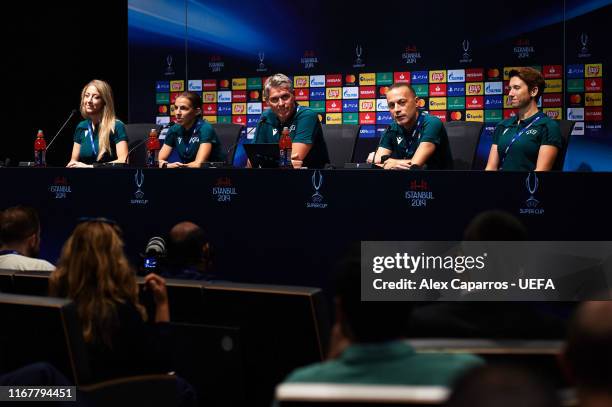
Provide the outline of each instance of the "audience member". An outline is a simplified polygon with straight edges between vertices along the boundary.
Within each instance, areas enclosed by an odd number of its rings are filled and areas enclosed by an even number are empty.
[[[531,372],[520,368],[519,367],[501,366],[483,366],[475,368],[467,372],[454,383],[451,395],[447,403],[447,407],[559,407],[560,403],[553,387],[545,380]]]
[[[449,385],[456,376],[466,369],[483,363],[481,359],[473,355],[427,354],[419,354],[404,340],[407,333],[406,324],[401,322],[408,320],[412,305],[407,302],[369,302],[361,301],[360,278],[360,267],[358,259],[349,260],[337,277],[335,302],[336,306],[336,317],[332,332],[330,358],[326,362],[314,364],[294,371],[286,378],[285,382],[351,383],[360,384],[415,385]]]
[[[162,267],[161,276],[168,278],[174,278],[200,280],[213,278],[211,256],[211,247],[207,236],[204,230],[199,226],[194,223],[186,221],[187,222],[181,222],[172,227],[169,233],[167,250],[166,267]]]
[[[612,406],[612,301],[592,301],[581,304],[577,310],[570,324],[566,347],[563,353],[562,359],[569,376],[576,388],[580,407],[598,407]]]
[[[88,353],[94,379],[99,380],[145,373],[171,371],[167,355],[170,348],[169,313],[168,299],[164,279],[154,273],[145,277],[146,288],[152,292],[156,307],[154,324],[145,324],[147,317],[144,307],[139,303],[139,295],[135,275],[125,256],[119,227],[102,218],[79,223],[64,245],[57,268],[51,275],[49,284],[51,295],[70,298],[74,301],[82,327],[83,336],[88,348]]]
[[[55,267],[47,261],[35,258],[39,255],[40,247],[40,224],[38,215],[35,209],[23,206],[14,206],[6,209],[0,213],[0,269],[21,270],[54,271]]]

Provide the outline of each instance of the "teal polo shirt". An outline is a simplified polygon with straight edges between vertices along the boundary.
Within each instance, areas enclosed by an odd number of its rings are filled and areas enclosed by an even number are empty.
[[[440,170],[453,168],[453,161],[447,134],[443,124],[439,118],[421,112],[418,114],[423,116],[421,125],[412,139],[412,135],[416,124],[408,130],[394,122],[387,129],[381,137],[380,146],[392,151],[391,157],[397,159],[411,159],[414,155],[418,147],[421,142],[430,142],[436,145],[434,153],[428,160],[426,164],[428,169],[436,169]]]
[[[535,170],[540,147],[543,145],[551,145],[557,147],[560,151],[564,145],[559,126],[556,121],[549,118],[546,114],[540,112],[518,124],[518,116],[501,121],[496,127],[493,136],[493,144],[496,144],[500,161],[501,170],[518,171],[531,171]],[[514,142],[508,151],[507,155],[503,161],[504,153],[514,136],[520,131],[530,126],[523,132],[521,136]]]
[[[91,137],[89,129],[89,124],[92,121],[88,119],[81,121],[77,126],[73,138],[74,142],[80,145],[79,160],[80,161],[86,164],[91,164],[97,161],[97,155],[92,147],[92,142],[96,149],[99,153],[99,141],[98,137],[99,125],[93,130],[93,138]],[[119,120],[115,120],[115,127],[109,136],[111,153],[106,152],[101,158],[99,162],[109,162],[117,159],[116,144],[122,141],[128,141],[124,123]]]
[[[204,120],[198,119],[190,129],[185,129],[181,126],[177,124],[173,125],[168,131],[164,140],[164,144],[176,150],[182,163],[188,163],[195,160],[200,144],[206,143],[210,143],[212,147],[210,155],[207,161],[225,161],[225,155],[217,135],[211,125]]]
[[[304,159],[303,166],[310,168],[323,168],[329,161],[327,147],[324,140],[321,125],[316,112],[309,108],[296,105],[296,111],[286,123],[281,123],[275,113],[270,108],[263,112],[255,133],[253,143],[265,143],[278,144],[284,127],[288,127],[290,131],[290,137],[293,143],[298,143],[311,144],[312,148]]]
[[[315,383],[397,385],[435,385],[450,386],[456,377],[466,370],[484,363],[482,359],[476,356],[469,354],[417,353],[407,342],[398,340],[378,343],[360,343],[350,345],[338,358],[300,368],[294,371],[285,379],[284,383]]]

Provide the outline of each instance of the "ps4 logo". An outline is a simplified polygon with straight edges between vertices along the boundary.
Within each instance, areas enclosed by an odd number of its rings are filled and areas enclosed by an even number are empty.
[[[411,82],[414,83],[427,83],[429,78],[428,76],[428,72],[426,71],[416,71],[411,73]]]

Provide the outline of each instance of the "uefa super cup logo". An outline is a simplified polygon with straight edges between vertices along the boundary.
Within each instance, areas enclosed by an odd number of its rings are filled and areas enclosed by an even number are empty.
[[[256,71],[259,72],[265,72],[268,70],[264,63],[265,55],[266,54],[262,51],[261,51],[259,52],[258,53],[259,65]]]
[[[354,68],[360,68],[365,66],[365,65],[362,58],[361,58],[363,54],[363,50],[362,46],[358,44],[355,49],[356,57],[355,61],[353,65]]]
[[[173,66],[173,59],[172,55],[167,55],[166,60],[166,69],[164,75],[169,76],[175,75],[175,72]]]
[[[463,54],[460,60],[458,61],[465,64],[466,63],[472,62],[472,57],[470,54],[470,41],[466,39],[461,43],[461,47],[463,50]]]
[[[588,34],[583,32],[581,34],[579,38],[581,46],[581,48],[578,54],[579,59],[580,58],[586,58],[591,56],[591,55],[587,46],[588,44],[589,38]]]
[[[144,181],[144,174],[141,168],[136,171],[135,177],[135,181],[137,188],[137,190],[134,195],[135,195],[136,199],[140,200],[144,197],[144,193],[141,189],[142,186]]]
[[[323,176],[320,170],[314,170],[311,178],[312,186],[314,190],[314,194],[312,194],[310,201],[306,202],[306,208],[317,208],[322,209],[326,208],[328,204],[324,200],[324,196],[320,193],[320,189],[323,183]]]
[[[318,170],[317,170],[313,172],[312,179],[312,184],[315,191],[315,192],[312,196],[312,201],[318,203],[322,202],[323,201],[323,197],[320,193],[319,191],[323,182],[323,177],[320,171]],[[317,174],[318,176],[318,182],[317,179]]]
[[[525,183],[526,183],[526,187],[530,195],[528,199],[526,200],[526,204],[528,208],[534,208],[538,206],[539,202],[534,196],[535,192],[537,191],[538,185],[538,179],[536,174],[534,171],[533,176],[534,180],[532,185],[531,176],[532,173],[528,173]]]

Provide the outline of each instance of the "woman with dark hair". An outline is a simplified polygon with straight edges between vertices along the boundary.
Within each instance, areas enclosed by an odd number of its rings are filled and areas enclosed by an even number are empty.
[[[159,165],[163,168],[175,168],[184,167],[199,168],[205,161],[224,161],[225,157],[218,137],[211,125],[201,118],[202,112],[201,108],[202,104],[200,96],[196,92],[187,91],[178,96],[175,102],[175,114],[177,123],[168,130],[163,146],[159,154]],[[167,162],[170,155],[175,147],[181,162]]]
[[[540,72],[530,67],[512,69],[509,73],[509,85],[508,101],[517,112],[516,116],[503,120],[496,126],[493,136],[493,141],[485,170],[491,171],[549,171],[553,169],[558,156],[563,147],[563,141],[558,123],[547,116],[544,112],[540,112],[537,105],[540,98],[544,91],[545,81]]]
[[[167,292],[164,278],[151,273],[145,277],[146,288],[151,291],[155,304],[154,325],[146,324],[147,317],[144,307],[139,303],[138,288],[135,277],[123,250],[123,243],[118,226],[104,219],[87,221],[79,224],[64,245],[57,268],[50,276],[50,293],[55,296],[66,297],[74,301],[87,347],[93,376],[95,380],[149,373],[171,371],[170,364],[164,356],[171,348],[169,341],[169,310]]]

